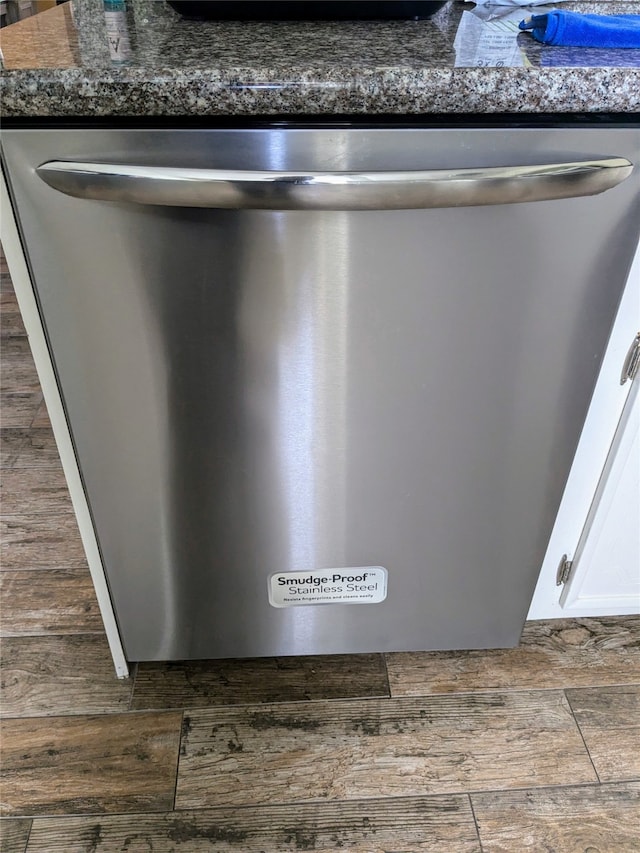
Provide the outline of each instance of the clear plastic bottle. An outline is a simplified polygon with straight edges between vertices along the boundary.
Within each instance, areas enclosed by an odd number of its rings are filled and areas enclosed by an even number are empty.
[[[131,61],[133,52],[127,19],[127,5],[126,0],[103,0],[108,44],[112,63],[118,65],[126,65]]]

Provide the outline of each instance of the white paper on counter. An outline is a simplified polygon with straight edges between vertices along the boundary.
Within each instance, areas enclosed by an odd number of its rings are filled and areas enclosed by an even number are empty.
[[[477,8],[472,11],[463,11],[454,42],[454,47],[456,54],[455,67],[521,67],[527,64],[525,55],[518,45],[519,23],[523,18],[523,11],[521,7],[514,9],[489,7],[485,4],[482,8]],[[548,5],[544,11],[549,11],[552,7]]]

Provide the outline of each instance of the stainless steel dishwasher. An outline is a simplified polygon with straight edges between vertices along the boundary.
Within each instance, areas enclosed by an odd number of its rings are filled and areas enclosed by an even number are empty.
[[[462,127],[270,126],[201,130],[11,129],[2,135],[5,166],[127,656],[130,660],[493,647],[517,644],[637,240],[640,218],[640,131],[601,120],[598,127]]]

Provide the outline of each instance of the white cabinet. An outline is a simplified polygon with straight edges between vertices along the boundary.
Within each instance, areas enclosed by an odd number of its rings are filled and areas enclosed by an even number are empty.
[[[564,585],[560,599],[561,606],[568,612],[607,614],[636,613],[640,609],[640,397],[636,379],[621,420],[581,538],[577,546],[569,578]]]
[[[621,385],[620,377],[626,354],[640,327],[640,247],[632,269],[578,448],[529,613],[531,619],[640,613],[640,391],[640,374]],[[565,584],[556,585],[556,576],[564,554],[571,564]]]

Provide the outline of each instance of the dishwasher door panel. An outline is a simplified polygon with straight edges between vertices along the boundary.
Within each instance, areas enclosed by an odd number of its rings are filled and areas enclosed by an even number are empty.
[[[428,210],[358,211],[239,211],[141,205],[68,197],[47,186],[33,170],[50,159],[211,168],[372,170],[490,166],[615,154],[640,162],[640,135],[634,130],[363,130],[352,129],[208,131],[7,131],[3,144],[6,166],[127,656],[139,660],[506,646],[517,644],[638,236],[638,172],[601,196],[532,203]],[[378,566],[388,569],[388,597],[377,604],[325,604],[278,608],[269,604],[268,579],[276,571],[317,575],[320,570]]]

